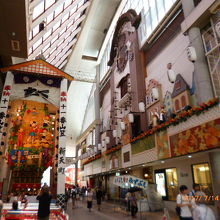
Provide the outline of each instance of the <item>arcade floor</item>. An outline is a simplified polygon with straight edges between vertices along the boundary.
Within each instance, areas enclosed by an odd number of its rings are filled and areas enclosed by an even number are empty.
[[[78,202],[77,206],[73,209],[72,210],[72,206],[71,199],[68,203],[67,208],[67,212],[70,218],[68,219],[73,220],[75,219],[80,220],[127,220],[132,219],[132,218],[129,213],[126,212],[121,210],[112,204],[110,203],[103,202],[102,204],[101,211],[98,211],[97,204],[96,206],[96,201],[93,202],[93,207],[90,213],[86,206],[86,202]],[[138,212],[136,220],[161,220],[163,215],[163,213],[159,212],[155,212],[153,213],[145,213],[141,215]],[[174,216],[171,216],[170,220],[178,220],[178,218]]]

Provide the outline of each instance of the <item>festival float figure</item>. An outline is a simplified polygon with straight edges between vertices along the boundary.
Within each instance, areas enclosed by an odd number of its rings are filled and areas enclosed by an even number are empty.
[[[160,124],[164,123],[165,121],[166,123],[166,111],[164,107],[161,107],[160,114]]]
[[[159,119],[160,117],[158,113],[156,108],[155,107],[154,112],[151,112],[152,118],[152,123],[153,127],[157,126],[158,124]]]
[[[21,128],[18,130],[17,139],[17,145],[18,147],[22,147],[23,145],[24,132],[23,128]]]
[[[34,121],[30,124],[31,129],[30,127],[30,131],[29,136],[27,141],[28,143],[32,143],[33,145],[36,136],[37,130],[37,123],[38,122]]]

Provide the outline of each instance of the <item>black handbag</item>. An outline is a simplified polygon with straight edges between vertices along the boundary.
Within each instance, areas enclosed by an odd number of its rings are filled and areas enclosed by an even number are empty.
[[[176,206],[175,211],[176,209],[176,213],[179,217],[181,214],[181,208],[178,206]]]
[[[176,209],[176,213],[179,217],[181,214],[181,207],[177,206],[176,205],[175,211]],[[182,195],[181,198],[181,203],[179,204],[182,204]]]

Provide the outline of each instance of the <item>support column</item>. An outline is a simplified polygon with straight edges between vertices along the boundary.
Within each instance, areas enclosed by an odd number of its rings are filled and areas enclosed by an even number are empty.
[[[212,177],[213,185],[213,192],[214,196],[219,196],[220,199],[220,196],[220,164],[220,150],[217,152],[213,152],[209,153],[210,162],[211,168]],[[218,214],[218,219],[220,219],[220,202],[219,200],[214,202],[217,208]]]
[[[209,71],[207,64],[203,43],[200,30],[198,27],[191,27],[188,31],[189,40],[190,40],[192,46],[196,49],[197,59],[194,63],[195,81],[196,85],[196,89],[195,93],[197,100],[198,104],[200,104],[209,100],[213,98],[213,92],[210,74]],[[184,13],[185,18],[191,13],[195,6],[192,0],[182,0],[182,5]]]
[[[12,88],[14,77],[14,75],[9,71],[6,76],[5,85],[4,83],[0,104],[0,143],[2,143],[0,146],[0,151],[3,155],[8,156],[5,154],[7,151],[7,145],[5,142],[5,138],[6,134],[5,129],[5,124],[10,98]],[[1,164],[0,173],[0,182],[3,182],[4,179],[3,192],[2,191],[4,199],[6,197],[9,186],[9,179],[6,177],[9,177],[9,166],[6,161],[7,159],[6,160],[1,157],[0,166]]]
[[[100,143],[100,138],[101,140],[100,135],[100,65],[97,65],[96,68],[96,82],[95,99],[95,120],[99,123],[96,123],[95,132],[95,146],[99,147],[98,146],[98,143]]]
[[[78,159],[78,153],[80,145],[77,145],[76,148],[75,159],[76,157],[75,168],[75,185],[79,183],[77,181],[78,175],[78,162],[77,157]]]
[[[57,201],[59,205],[63,208],[64,208],[65,202],[65,169],[66,165],[65,161],[66,145],[66,122],[67,124],[66,117],[66,113],[67,105],[66,107],[67,101],[67,79],[63,79],[61,82],[60,95],[60,105],[59,128],[59,138],[58,157],[58,165],[57,188]]]

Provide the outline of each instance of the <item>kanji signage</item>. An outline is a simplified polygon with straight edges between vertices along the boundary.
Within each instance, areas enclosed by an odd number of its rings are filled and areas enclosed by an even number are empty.
[[[121,187],[124,188],[136,187],[139,188],[146,189],[148,185],[148,182],[147,181],[133,176],[127,175],[124,175],[120,176],[115,176],[113,182],[113,184]]]

